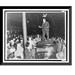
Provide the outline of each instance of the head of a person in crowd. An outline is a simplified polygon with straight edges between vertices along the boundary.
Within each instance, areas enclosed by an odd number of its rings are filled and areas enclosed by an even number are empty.
[[[15,38],[13,38],[13,41],[15,41]]]
[[[62,40],[60,36],[59,38],[60,42]]]
[[[11,35],[9,35],[9,38],[11,38]]]
[[[57,39],[57,41],[60,41],[61,40],[59,36]]]
[[[37,34],[37,38],[39,38],[39,34]]]
[[[21,44],[23,44],[23,40],[21,40]]]
[[[26,42],[25,47],[28,47],[29,46],[29,42]]]
[[[17,44],[19,41],[19,39],[17,39],[16,42]]]
[[[33,40],[32,39],[32,37],[29,37],[29,41]]]
[[[54,41],[55,41],[55,37],[52,37],[51,40]]]
[[[14,34],[14,37],[16,37],[16,34]]]

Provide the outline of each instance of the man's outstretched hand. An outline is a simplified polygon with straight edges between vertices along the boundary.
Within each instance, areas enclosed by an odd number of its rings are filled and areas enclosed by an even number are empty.
[[[38,28],[43,28],[40,26],[38,26]]]

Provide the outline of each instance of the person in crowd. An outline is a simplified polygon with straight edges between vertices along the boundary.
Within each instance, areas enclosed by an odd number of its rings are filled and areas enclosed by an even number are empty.
[[[13,43],[11,42],[9,42],[7,46],[7,52],[6,56],[7,54],[7,59],[12,58],[14,57],[14,53],[16,49],[15,48]]]
[[[58,38],[57,41],[58,41],[57,46],[58,44],[57,54],[56,55],[57,59],[62,59],[60,60],[65,59],[66,53],[66,47],[64,43],[64,40],[60,38]]]
[[[17,50],[15,52],[15,57],[18,58],[23,59],[24,58],[23,55],[23,50],[24,50],[22,46],[22,40],[20,43],[20,40],[17,44]]]

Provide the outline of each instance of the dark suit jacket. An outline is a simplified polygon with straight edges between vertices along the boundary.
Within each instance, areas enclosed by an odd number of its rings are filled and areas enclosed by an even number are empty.
[[[49,22],[46,22],[42,24],[42,30],[45,31],[49,31]]]

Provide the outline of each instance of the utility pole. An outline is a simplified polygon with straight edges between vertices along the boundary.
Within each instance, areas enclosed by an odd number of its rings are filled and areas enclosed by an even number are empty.
[[[26,58],[25,49],[25,45],[27,41],[27,33],[26,20],[26,13],[24,11],[22,14],[22,19],[23,31],[24,41],[23,45],[24,43],[24,49],[23,53],[24,59]]]
[[[24,40],[24,44],[26,44],[27,40],[27,32],[26,21],[26,13],[24,11],[22,14],[22,19],[23,23],[22,21],[23,27],[23,32]]]

